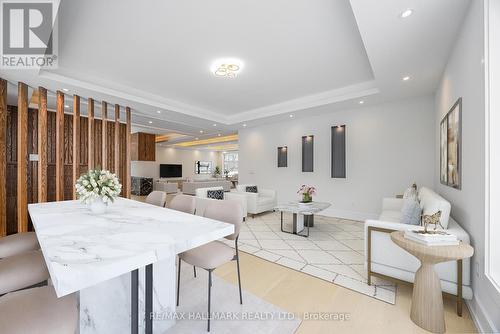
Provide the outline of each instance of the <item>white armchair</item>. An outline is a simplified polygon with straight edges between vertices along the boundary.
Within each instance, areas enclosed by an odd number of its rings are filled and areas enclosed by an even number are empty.
[[[389,280],[404,281],[413,283],[415,274],[420,265],[418,260],[393,242],[390,237],[390,233],[394,231],[400,231],[421,229],[421,226],[400,223],[401,217],[401,209],[405,200],[399,198],[383,198],[382,212],[378,220],[366,220],[365,225],[365,258],[368,276],[368,284],[371,284],[371,277],[377,277]],[[460,260],[436,264],[436,271],[440,279],[443,292],[457,296],[457,313],[461,314],[462,298],[472,299],[473,293],[471,288],[470,267],[470,259]],[[418,197],[424,214],[432,214],[440,210],[442,212],[440,221],[447,232],[455,235],[466,244],[470,242],[469,235],[459,224],[450,217],[451,206],[449,202],[428,188],[423,187],[419,190]]]
[[[246,186],[255,186],[248,184],[243,184],[236,187],[238,193],[246,196],[247,200],[247,209],[248,213],[253,215],[272,210],[277,206],[277,191],[270,189],[264,189],[257,187],[258,193],[246,192]]]
[[[223,190],[223,187],[209,187],[207,188],[196,188],[196,215],[203,216],[206,208],[210,201],[214,201],[217,199],[211,199],[207,197],[207,190]],[[243,216],[243,220],[245,220],[247,216],[247,202],[246,198],[243,194],[232,192],[224,192],[224,200],[236,201],[241,204]]]

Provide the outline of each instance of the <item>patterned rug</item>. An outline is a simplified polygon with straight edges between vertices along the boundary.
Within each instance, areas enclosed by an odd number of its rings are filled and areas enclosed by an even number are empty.
[[[394,284],[373,277],[371,287],[367,283],[367,277],[364,265],[364,222],[355,221],[328,217],[316,215],[313,227],[308,238],[281,232],[280,227],[280,214],[276,212],[258,215],[254,218],[248,217],[241,229],[239,240],[240,250],[275,263],[322,279],[391,304],[395,304],[395,294],[396,290]],[[292,220],[292,215],[284,212],[284,230],[291,230]],[[234,242],[227,242],[228,245],[234,246]]]

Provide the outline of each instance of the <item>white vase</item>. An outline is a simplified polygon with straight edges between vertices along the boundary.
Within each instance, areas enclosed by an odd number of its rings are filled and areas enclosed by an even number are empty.
[[[88,206],[90,206],[90,210],[95,214],[103,214],[106,212],[107,208],[107,204],[103,202],[102,198],[97,198]]]

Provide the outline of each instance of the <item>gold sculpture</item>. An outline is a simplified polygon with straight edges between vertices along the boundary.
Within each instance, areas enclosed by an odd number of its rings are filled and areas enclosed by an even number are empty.
[[[427,231],[428,225],[433,224],[434,226],[434,231],[437,229],[438,225],[442,228],[444,229],[440,222],[441,212],[440,210],[432,215],[423,215],[422,220],[424,228],[423,234],[434,234],[437,232],[431,232]]]

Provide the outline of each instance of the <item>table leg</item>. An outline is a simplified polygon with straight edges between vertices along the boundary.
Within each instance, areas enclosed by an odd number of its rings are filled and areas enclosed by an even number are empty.
[[[131,272],[131,334],[138,334],[138,327],[139,313],[138,309],[139,305],[139,297],[138,293],[139,287],[139,271],[138,269]]]
[[[434,264],[423,262],[415,275],[411,311],[411,318],[414,323],[423,328],[431,332],[438,333],[445,333],[445,326],[442,294],[440,282],[439,278],[434,269]]]
[[[153,309],[153,264],[151,264],[146,266],[145,271],[145,334],[152,334],[153,330],[153,313],[152,315]]]

